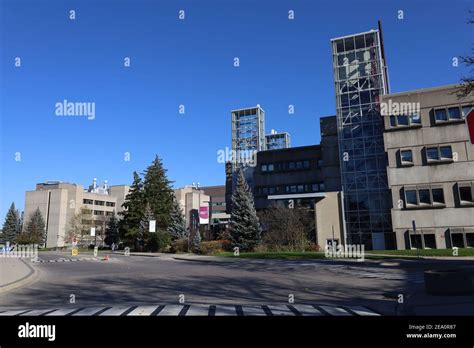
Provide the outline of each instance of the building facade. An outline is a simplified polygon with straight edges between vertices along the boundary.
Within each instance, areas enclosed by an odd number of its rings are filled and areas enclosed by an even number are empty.
[[[273,129],[270,134],[265,135],[266,141],[266,150],[282,149],[291,147],[291,141],[290,134],[286,132],[277,132]]]
[[[338,38],[331,39],[336,97],[338,132],[342,185],[344,193],[345,223],[349,244],[363,243],[366,249],[390,249],[395,247],[395,240],[391,223],[391,208],[390,193],[388,189],[386,168],[387,164],[383,140],[384,125],[380,113],[380,97],[388,92],[388,82],[383,45],[382,34],[380,29]]]
[[[95,178],[93,183],[86,191],[81,185],[68,183],[59,181],[49,181],[37,184],[35,190],[26,192],[24,213],[25,219],[28,219],[35,210],[39,208],[45,221],[46,227],[46,247],[62,247],[69,243],[68,236],[71,220],[84,208],[91,213],[88,217],[92,225],[103,231],[106,221],[112,216],[123,210],[122,205],[130,187],[125,185],[108,186],[106,181],[102,187],[98,187]]]
[[[328,240],[334,239],[339,243],[344,240],[344,233],[342,219],[342,200],[336,116],[320,118],[321,127],[321,144],[283,149],[261,151],[257,153],[257,162],[252,174],[252,180],[248,183],[253,192],[256,211],[261,211],[276,206],[299,209],[306,209],[314,214],[315,220],[315,242],[323,247]],[[231,200],[231,192],[227,192],[227,199]],[[231,205],[227,201],[227,206]]]
[[[474,247],[474,145],[469,143],[467,129],[464,118],[474,105],[474,94],[460,100],[456,96],[457,86],[451,85],[386,95],[382,97],[382,106],[386,111],[384,116],[385,146],[388,156],[388,182],[391,190],[393,207],[391,211],[393,227],[396,235],[398,249],[427,248]]]

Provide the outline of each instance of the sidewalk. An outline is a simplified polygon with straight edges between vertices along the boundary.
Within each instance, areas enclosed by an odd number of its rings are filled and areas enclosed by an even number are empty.
[[[37,274],[36,270],[32,267],[25,261],[20,258],[14,258],[0,257],[0,293],[4,293],[11,290],[15,289],[28,283],[34,280]]]

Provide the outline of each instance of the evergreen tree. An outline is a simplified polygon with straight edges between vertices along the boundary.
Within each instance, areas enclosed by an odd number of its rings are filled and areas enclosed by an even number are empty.
[[[167,230],[171,237],[172,241],[180,239],[189,239],[189,233],[186,228],[186,224],[183,212],[178,201],[174,195],[173,197],[173,202],[171,214],[171,220]]]
[[[108,220],[107,226],[105,230],[105,238],[104,240],[107,245],[112,245],[113,243],[118,244],[119,240],[119,223],[117,218],[115,214]]]
[[[20,216],[18,211],[15,207],[15,203],[12,203],[6,215],[5,221],[2,228],[2,232],[0,235],[0,241],[3,245],[7,242],[13,243],[16,239],[17,236],[20,231]]]
[[[231,241],[234,247],[238,247],[242,251],[252,250],[257,246],[261,239],[261,228],[257,214],[255,209],[253,195],[245,179],[242,169],[239,169],[236,188],[232,195],[232,206],[230,222]]]
[[[125,209],[119,214],[124,218],[119,222],[120,239],[123,240],[126,245],[131,246],[135,244],[137,236],[139,238],[140,228],[140,224],[143,218],[145,206],[144,202],[143,187],[142,181],[137,172],[133,172],[134,179],[129,191],[122,206]]]
[[[151,165],[145,170],[144,175],[143,189],[144,195],[144,201],[149,205],[155,219],[157,228],[158,229],[166,231],[171,221],[171,214],[173,203],[173,191],[171,187],[172,182],[167,179],[166,170],[163,166],[160,158],[157,155]]]
[[[45,222],[41,213],[39,207],[31,214],[26,226],[24,234],[28,236],[30,243],[39,244],[46,244],[46,229]]]

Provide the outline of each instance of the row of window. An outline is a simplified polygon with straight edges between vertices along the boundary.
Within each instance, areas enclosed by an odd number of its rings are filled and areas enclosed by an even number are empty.
[[[435,122],[438,124],[443,123],[450,122],[459,121],[465,118],[473,106],[471,105],[466,105],[464,106],[458,106],[443,108],[438,108],[434,109]],[[397,127],[421,126],[421,119],[420,115],[415,113],[411,115],[406,115],[390,116],[390,127],[394,128]]]
[[[427,162],[431,164],[443,162],[450,162],[454,160],[453,152],[451,145],[446,145],[442,146],[433,146],[424,148]],[[413,157],[413,151],[410,149],[400,150],[400,160],[402,166],[410,166],[414,164]]]
[[[93,213],[94,215],[99,216],[113,216],[114,214],[114,212],[102,211],[98,210],[94,210]]]
[[[444,188],[432,187],[422,187],[424,188],[405,189],[405,208],[428,207],[441,207],[445,206]],[[473,183],[459,183],[457,186],[459,205],[462,206],[473,206],[474,204]]]
[[[96,200],[95,201],[91,199],[83,199],[83,204],[85,204],[103,206],[105,205],[109,207],[115,207],[115,202],[102,201]]]
[[[314,183],[310,184],[298,184],[282,186],[278,186],[260,187],[256,188],[256,195],[260,196],[265,195],[281,194],[300,193],[322,192],[326,190],[325,189],[324,183]]]
[[[261,167],[261,172],[263,173],[281,171],[295,170],[306,169],[310,169],[311,165],[311,161],[309,160],[304,160],[300,161],[282,162],[262,164]],[[322,160],[318,160],[318,166],[321,167],[323,163],[323,161]]]

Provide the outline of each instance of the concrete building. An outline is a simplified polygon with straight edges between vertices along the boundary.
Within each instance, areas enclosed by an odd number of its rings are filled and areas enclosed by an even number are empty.
[[[190,214],[194,211],[199,212],[201,208],[201,211],[199,221],[201,225],[206,224],[207,226],[208,222],[207,213],[204,214],[204,210],[208,209],[210,200],[210,196],[205,194],[204,190],[196,184],[192,185],[188,185],[182,188],[175,189],[174,192],[177,199],[180,205],[186,220],[186,226],[189,230],[191,221]]]
[[[389,86],[380,23],[378,29],[365,32],[331,39],[336,100],[342,185],[344,193],[345,213],[345,222],[349,244],[353,244],[362,242],[367,250],[374,249],[394,249],[395,239],[392,229],[390,209],[390,194],[388,190],[386,169],[387,163],[383,141],[383,123],[379,111],[380,97],[389,92]]]
[[[219,185],[217,186],[210,186],[202,187],[203,192],[210,197],[210,207],[211,207],[209,216],[210,218],[210,232],[209,239],[214,239],[219,237],[220,233],[227,229],[229,222],[230,218],[230,214],[227,214],[226,209],[225,185]]]
[[[266,140],[266,150],[282,149],[291,147],[291,145],[290,134],[286,132],[280,132],[280,133],[274,130],[271,130],[271,133],[265,136]]]
[[[381,96],[381,106],[384,111],[384,141],[388,159],[388,183],[391,190],[393,207],[391,211],[393,228],[396,232],[397,249],[429,248],[474,247],[474,145],[469,143],[467,129],[464,118],[474,104],[473,94],[461,100],[455,96],[457,86],[451,85]],[[416,234],[413,228],[412,221],[416,223]]]
[[[47,236],[46,247],[61,247],[66,245],[68,232],[72,218],[81,211],[81,208],[85,208],[90,211],[89,220],[100,229],[103,229],[105,221],[111,216],[123,210],[122,205],[130,187],[125,185],[109,186],[105,180],[103,187],[98,186],[95,178],[92,185],[86,191],[81,185],[68,183],[59,181],[49,181],[37,184],[35,190],[26,192],[24,215],[27,220],[35,210],[39,208],[45,220]]]
[[[257,153],[257,164],[253,171],[252,181],[248,182],[254,194],[255,208],[259,211],[275,206],[290,207],[314,210],[316,241],[320,246],[324,246],[328,240],[336,239],[339,244],[344,240],[344,235],[342,219],[342,200],[339,159],[336,116],[321,118],[321,144],[283,149],[261,151]],[[232,192],[226,192],[227,205],[229,208]],[[229,175],[231,170],[227,170],[227,182],[231,181]],[[231,189],[230,183],[226,188]],[[230,214],[230,208],[226,211]]]

